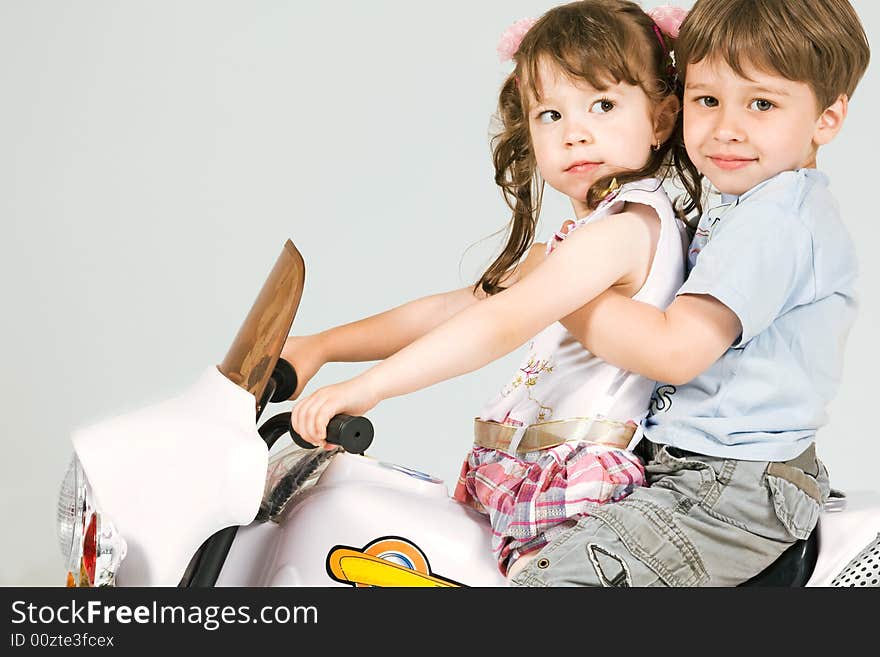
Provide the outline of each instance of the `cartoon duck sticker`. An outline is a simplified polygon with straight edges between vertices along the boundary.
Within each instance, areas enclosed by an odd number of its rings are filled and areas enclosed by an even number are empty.
[[[333,547],[327,557],[327,573],[336,581],[358,587],[459,587],[464,585],[432,572],[426,556],[415,544],[402,537],[388,536],[376,539],[360,549],[349,546],[339,545]]]

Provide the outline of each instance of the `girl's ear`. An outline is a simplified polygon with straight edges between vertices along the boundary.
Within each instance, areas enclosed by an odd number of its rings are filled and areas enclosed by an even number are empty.
[[[666,141],[672,134],[679,116],[681,107],[678,99],[675,95],[670,94],[657,104],[654,111],[654,126],[655,140],[658,139],[661,143]]]
[[[820,146],[827,144],[833,140],[841,129],[847,115],[848,109],[848,96],[845,94],[841,94],[834,103],[825,109],[819,116],[817,120],[813,137],[813,145]]]

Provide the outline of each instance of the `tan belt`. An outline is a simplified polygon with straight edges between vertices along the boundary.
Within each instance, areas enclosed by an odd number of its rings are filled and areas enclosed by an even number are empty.
[[[626,423],[602,418],[574,418],[533,424],[528,426],[517,448],[518,453],[545,449],[556,446],[568,441],[584,441],[605,444],[623,449],[627,448],[637,428],[633,422]],[[475,444],[482,447],[507,451],[512,439],[518,428],[492,421],[485,421],[475,417]]]

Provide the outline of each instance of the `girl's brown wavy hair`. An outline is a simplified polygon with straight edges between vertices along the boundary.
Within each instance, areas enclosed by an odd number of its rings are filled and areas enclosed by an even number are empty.
[[[585,0],[556,7],[544,14],[525,35],[515,55],[515,69],[506,79],[500,91],[497,114],[502,130],[491,139],[495,178],[512,213],[506,246],[473,287],[491,295],[503,291],[502,280],[533,243],[544,186],[537,169],[530,138],[528,119],[530,98],[540,98],[538,69],[541,62],[548,62],[573,79],[584,80],[599,91],[619,82],[637,85],[656,103],[673,93],[681,100],[681,86],[677,81],[669,52],[674,48],[673,39],[664,34],[662,44],[654,30],[654,22],[638,4],[625,0]],[[701,176],[685,153],[680,111],[672,135],[658,150],[652,150],[648,162],[641,170],[620,172],[598,180],[589,189],[586,200],[589,208],[595,208],[608,191],[614,178],[619,185],[649,177],[667,177],[675,170],[686,193],[675,201],[681,218],[700,210]]]

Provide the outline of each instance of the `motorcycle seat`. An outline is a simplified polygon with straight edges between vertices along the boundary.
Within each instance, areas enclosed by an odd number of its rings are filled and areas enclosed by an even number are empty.
[[[797,541],[791,546],[772,564],[766,568],[762,572],[743,583],[739,586],[750,586],[803,587],[812,575],[818,556],[818,532],[815,528],[807,539]]]

